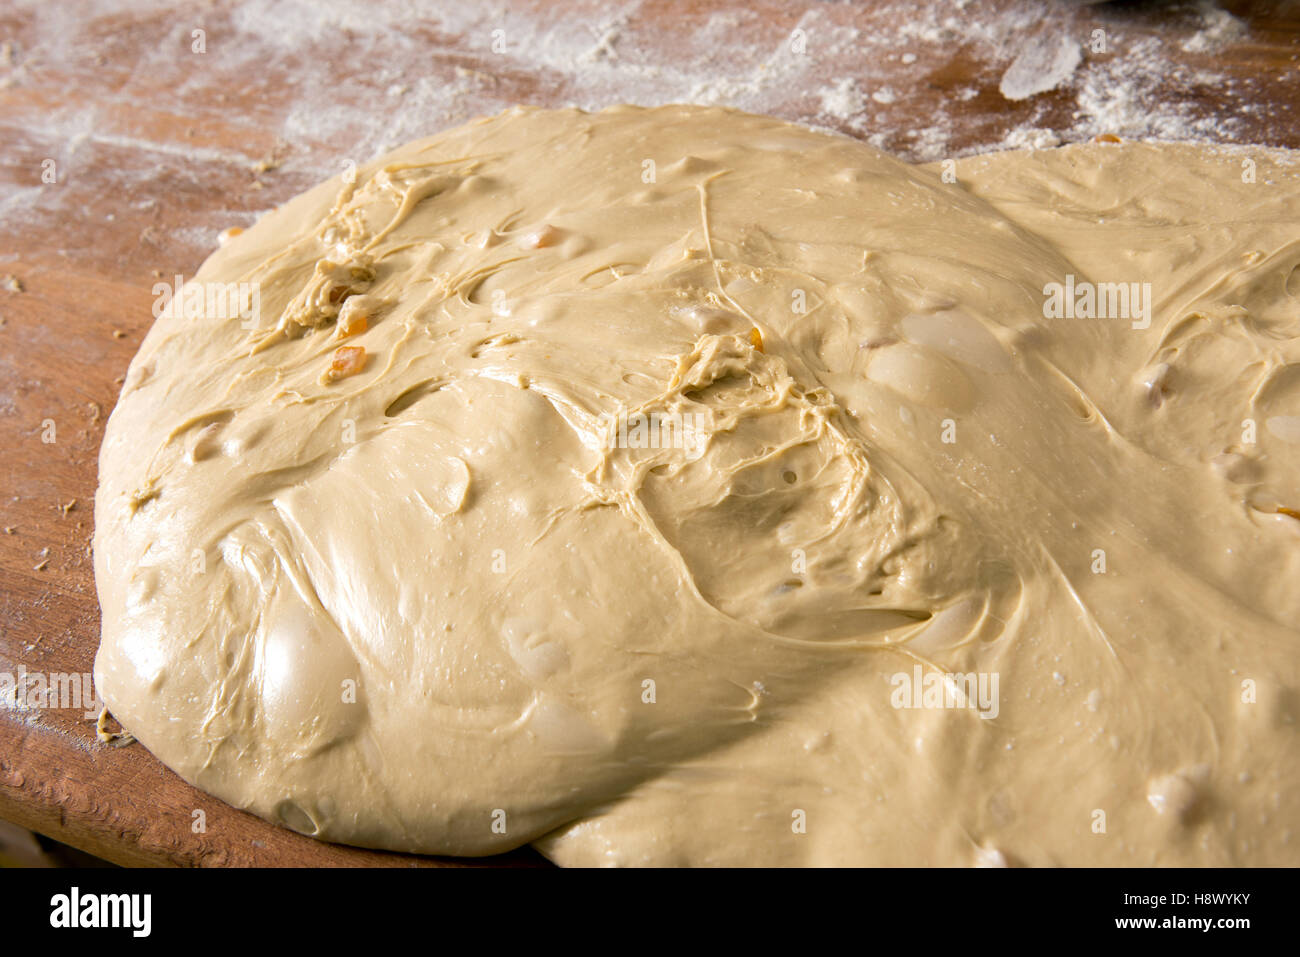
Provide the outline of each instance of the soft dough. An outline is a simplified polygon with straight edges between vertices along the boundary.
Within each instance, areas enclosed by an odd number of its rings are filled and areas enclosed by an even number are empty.
[[[174,300],[144,340],[105,432],[96,505],[95,565],[104,626],[94,677],[113,715],[183,778],[230,803],[324,840],[449,855],[484,855],[531,842],[560,864],[1300,864],[1300,707],[1300,177],[1290,154],[1174,145],[1094,144],[915,168],[851,140],[725,109],[513,110],[409,145],[294,199],[212,254],[195,283],[256,283],[260,310],[226,317]],[[1149,315],[1049,317],[1047,289],[1068,283],[1151,283]],[[942,695],[939,674],[987,679],[997,699]],[[685,441],[645,441],[644,424],[676,423]]]

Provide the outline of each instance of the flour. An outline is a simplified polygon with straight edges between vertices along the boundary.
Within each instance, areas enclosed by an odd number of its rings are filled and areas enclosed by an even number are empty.
[[[1168,100],[1160,95],[1163,84],[1172,80],[1188,88],[1205,87],[1229,92],[1233,86],[1227,77],[1213,72],[1192,69],[1169,62],[1156,38],[1145,38],[1131,43],[1123,54],[1091,65],[1082,75],[1077,91],[1075,122],[1069,131],[1072,139],[1082,139],[1105,133],[1133,139],[1195,140],[1220,141],[1236,139],[1240,120],[1237,116],[1199,116],[1187,103]]]
[[[1004,98],[1014,101],[1022,100],[1039,93],[1054,89],[1067,80],[1078,66],[1082,58],[1078,42],[1066,35],[1053,34],[1034,37],[1020,50],[1002,78],[999,89]]]
[[[832,85],[822,88],[819,92],[823,112],[845,120],[853,120],[866,108],[866,97],[858,86],[857,81],[850,77],[844,77]]]
[[[1184,51],[1196,53],[1208,52],[1221,48],[1224,44],[1242,37],[1245,32],[1245,25],[1230,13],[1207,2],[1201,2],[1200,11],[1203,27],[1181,45]]]
[[[1061,139],[1053,130],[1044,128],[1024,127],[1018,127],[1010,132],[999,145],[1003,149],[1047,149],[1061,145]]]

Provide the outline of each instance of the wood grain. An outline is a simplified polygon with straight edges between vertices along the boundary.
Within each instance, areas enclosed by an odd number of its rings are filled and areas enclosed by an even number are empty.
[[[98,444],[128,363],[150,325],[154,282],[192,275],[224,227],[239,225],[377,148],[519,102],[549,105],[705,99],[840,129],[917,160],[995,147],[1018,126],[1053,130],[1062,142],[1091,135],[1097,118],[1079,114],[1090,78],[1143,69],[1139,104],[1151,103],[1151,133],[1172,119],[1202,138],[1300,148],[1296,5],[1231,4],[1243,29],[1206,42],[1207,13],[1196,5],[1004,3],[831,4],[733,3],[505,3],[497,13],[464,13],[465,3],[431,4],[428,15],[402,24],[364,4],[326,3],[310,15],[264,0],[250,6],[216,2],[201,6],[24,3],[0,10],[0,272],[17,279],[0,292],[0,527],[0,672],[90,672],[100,624],[89,553]],[[79,709],[0,710],[0,816],[118,863],[136,865],[425,865],[451,862],[323,845],[263,822],[189,788],[142,748],[103,746]],[[1080,40],[1106,29],[1112,52],[1093,56],[1062,87],[1013,104],[998,93],[998,82],[1021,41],[1037,30],[1059,29]],[[825,92],[846,81],[866,99],[861,116],[827,111]],[[809,60],[791,64],[782,48],[796,28],[807,32]],[[531,864],[541,859],[525,850],[487,863]],[[205,30],[206,53],[192,51],[193,29]],[[492,31],[500,28],[508,44],[494,53]],[[207,820],[203,834],[191,827],[199,809]],[[53,160],[54,182],[41,180]]]

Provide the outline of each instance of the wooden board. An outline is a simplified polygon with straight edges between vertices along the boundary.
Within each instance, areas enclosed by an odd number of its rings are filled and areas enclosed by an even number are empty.
[[[517,103],[595,107],[617,102],[713,101],[830,127],[915,159],[934,159],[1023,142],[1070,142],[1104,132],[1300,147],[1297,5],[1230,4],[1240,21],[1195,5],[947,2],[848,4],[588,2],[554,6],[511,0],[486,12],[460,0],[429,4],[427,15],[406,22],[381,4],[332,2],[296,7],[260,0],[251,4],[211,3],[194,12],[157,5],[25,3],[0,9],[0,285],[0,357],[0,528],[0,672],[89,673],[99,633],[90,555],[97,449],[128,362],[150,325],[154,282],[193,274],[223,228],[240,224],[375,150]],[[139,745],[120,749],[101,744],[81,709],[0,710],[0,816],[122,864],[347,865],[448,863],[320,844],[236,811],[186,786]],[[998,89],[1024,45],[1058,34],[1081,43],[1082,60],[1054,89],[1011,102]],[[537,864],[525,850],[488,863]],[[195,811],[204,811],[205,830],[195,833]]]

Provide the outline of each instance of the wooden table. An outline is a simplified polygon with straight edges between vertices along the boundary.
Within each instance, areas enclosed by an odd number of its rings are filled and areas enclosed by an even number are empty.
[[[497,14],[460,0],[429,4],[428,15],[406,23],[376,4],[320,3],[317,15],[263,0],[246,5],[219,2],[193,8],[35,2],[0,9],[0,438],[4,475],[0,507],[0,672],[89,673],[98,639],[98,614],[90,555],[97,448],[129,360],[151,324],[152,284],[193,273],[224,228],[240,224],[377,149],[519,102],[594,108],[614,102],[713,101],[838,129],[913,159],[934,159],[1025,142],[1070,142],[1108,131],[1123,136],[1179,136],[1300,148],[1298,9],[1229,3],[1239,21],[1193,6],[948,2],[842,4],[607,2],[554,5],[509,0]],[[236,811],[188,787],[141,747],[104,746],[80,709],[0,710],[0,816],[121,864],[349,865],[449,863],[320,844]],[[1082,43],[1082,61],[1056,88],[1013,102],[999,91],[1003,76],[1023,48],[1059,34]],[[540,858],[526,850],[489,863],[536,863]],[[192,833],[194,810],[206,813],[206,832]]]

